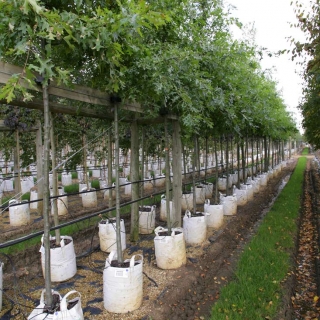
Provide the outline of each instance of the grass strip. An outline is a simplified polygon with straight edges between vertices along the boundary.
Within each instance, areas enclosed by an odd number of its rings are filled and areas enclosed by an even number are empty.
[[[256,234],[251,241],[245,248],[240,258],[233,280],[220,291],[220,299],[213,306],[210,318],[216,320],[223,319],[241,320],[246,319],[273,319],[281,302],[282,291],[281,283],[285,278],[291,267],[291,260],[290,253],[294,245],[294,239],[297,234],[297,219],[299,215],[300,205],[300,198],[303,190],[304,172],[306,165],[306,157],[301,157],[298,162],[294,172],[287,184],[278,197],[271,209],[262,222]]]

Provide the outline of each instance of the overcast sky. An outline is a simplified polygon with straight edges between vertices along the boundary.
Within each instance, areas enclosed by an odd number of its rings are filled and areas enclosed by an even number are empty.
[[[254,23],[256,31],[255,43],[260,47],[264,47],[273,52],[285,49],[293,49],[287,39],[290,35],[299,40],[304,40],[304,35],[298,30],[294,28],[290,28],[290,22],[295,24],[296,20],[294,12],[294,7],[290,5],[291,0],[225,0],[237,8],[232,11],[232,15],[239,18],[243,24]],[[265,57],[261,62],[262,69],[268,69],[272,68],[273,79],[278,80],[278,90],[282,92],[282,96],[289,112],[293,112],[296,119],[300,124],[301,117],[297,107],[302,95],[302,78],[295,72],[300,70],[295,61],[291,61],[291,54],[278,57]],[[239,37],[241,34],[235,31],[235,36]],[[301,0],[307,4],[308,0]]]

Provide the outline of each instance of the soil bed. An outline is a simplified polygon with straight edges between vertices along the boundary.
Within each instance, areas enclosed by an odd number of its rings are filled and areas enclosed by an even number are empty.
[[[103,291],[102,274],[108,254],[97,250],[85,257],[77,259],[78,273],[71,279],[62,283],[54,283],[52,287],[62,295],[71,290],[80,291],[85,319],[117,319],[144,320],[207,319],[210,315],[211,306],[218,299],[221,287],[231,280],[240,254],[244,245],[248,242],[265,214],[277,195],[283,183],[283,179],[292,173],[296,162],[291,160],[289,165],[281,171],[277,177],[270,180],[267,186],[261,188],[260,192],[254,194],[254,199],[243,206],[238,207],[236,216],[224,216],[223,226],[218,230],[209,229],[207,240],[201,245],[195,247],[187,246],[187,264],[176,270],[161,270],[156,265],[154,253],[154,234],[148,235],[141,235],[139,243],[129,243],[129,216],[126,220],[127,248],[124,253],[124,258],[128,259],[135,254],[142,254],[144,258],[143,299],[142,305],[138,310],[125,314],[115,314],[107,312],[103,306]],[[24,319],[23,315],[28,315],[34,307],[38,304],[41,292],[44,286],[39,256],[35,263],[19,269],[17,273],[19,286],[19,290],[16,296],[12,288],[13,274],[4,274],[4,292],[12,298],[16,297],[21,304],[12,306],[4,296],[3,308],[0,319]],[[91,248],[95,248],[99,243],[97,228],[93,228],[92,233],[81,239],[74,238],[76,252],[79,256]],[[165,223],[159,221],[159,206],[156,210],[156,225],[166,226]]]

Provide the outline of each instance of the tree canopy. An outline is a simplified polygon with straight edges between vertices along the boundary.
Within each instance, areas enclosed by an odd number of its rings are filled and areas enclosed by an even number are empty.
[[[121,98],[139,102],[144,110],[143,117],[152,119],[169,113],[178,115],[186,134],[200,134],[205,129],[217,133],[229,132],[240,136],[250,134],[262,136],[266,135],[276,138],[285,138],[294,132],[294,124],[276,87],[276,83],[261,70],[256,47],[250,43],[233,39],[229,29],[232,24],[241,25],[237,20],[233,18],[222,0],[142,1],[89,1],[73,0],[65,1],[11,0],[0,3],[0,31],[2,35],[0,42],[0,59],[22,66],[23,73],[14,75],[0,91],[0,99],[6,99],[8,103],[19,96],[25,101],[32,100],[37,94],[22,86],[22,80],[26,81],[30,87],[36,86],[33,71],[43,76],[36,80],[49,82],[54,80],[67,86],[79,84],[98,89],[104,92],[118,94]],[[91,104],[90,108],[102,108]]]
[[[294,41],[294,48],[292,52],[292,58],[302,57],[304,68],[303,75],[305,83],[303,93],[303,98],[300,104],[303,117],[303,126],[305,130],[305,136],[307,140],[317,148],[320,148],[320,131],[318,119],[319,119],[319,111],[320,79],[320,34],[319,30],[320,18],[320,10],[319,1],[313,0],[309,9],[305,8],[299,1],[294,2],[297,19],[295,26],[301,29],[305,35],[305,42]]]

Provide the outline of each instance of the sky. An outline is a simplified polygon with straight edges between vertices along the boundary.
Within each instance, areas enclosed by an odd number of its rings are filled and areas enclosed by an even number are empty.
[[[254,23],[255,32],[255,42],[259,47],[263,47],[272,52],[276,52],[280,50],[293,48],[287,38],[291,36],[303,42],[304,36],[300,30],[290,27],[290,22],[295,24],[296,20],[294,12],[294,7],[290,5],[291,0],[228,0],[224,3],[230,4],[236,7],[232,12],[232,16],[237,17],[245,25]],[[296,61],[291,61],[291,54],[286,54],[279,57],[269,57],[266,55],[260,62],[263,69],[272,69],[273,79],[278,82],[278,88],[287,107],[288,111],[293,113],[293,117],[296,121],[299,129],[301,132],[301,115],[297,107],[302,95],[302,87],[303,81],[301,76],[296,72],[301,72],[301,67],[297,65]],[[242,33],[238,29],[234,29],[233,32],[236,38],[241,37]],[[302,0],[306,4],[309,0]]]

